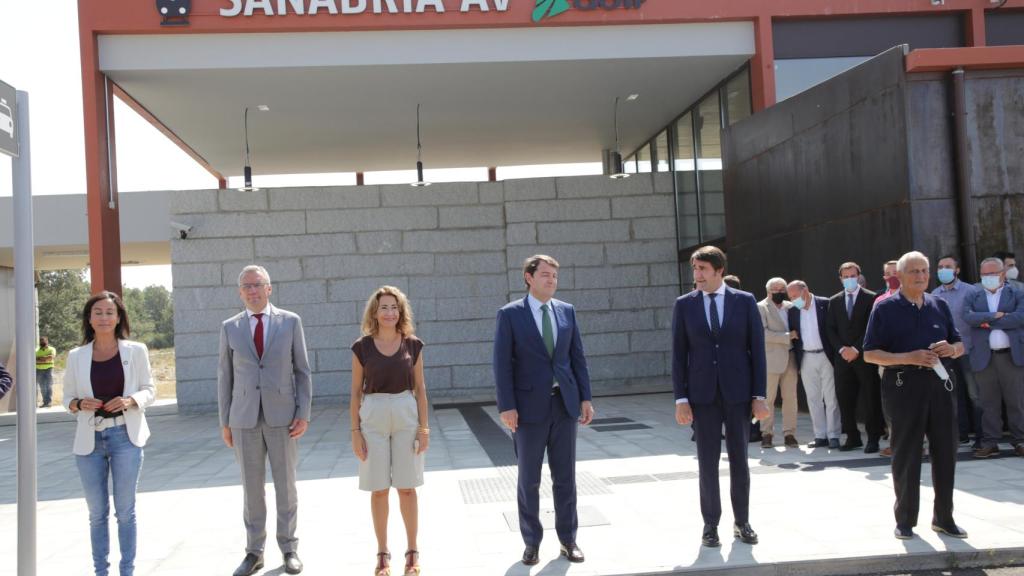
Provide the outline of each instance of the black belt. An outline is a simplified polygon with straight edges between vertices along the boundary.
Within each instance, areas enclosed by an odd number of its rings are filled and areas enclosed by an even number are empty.
[[[807,353],[823,353],[824,351],[824,349],[814,349],[812,350],[805,350],[802,352]]]
[[[915,365],[893,365],[885,367],[885,370],[902,371],[908,371],[917,370],[922,371],[929,370],[933,370],[932,367],[928,367]]]
[[[992,354],[1008,353],[1010,352],[1010,348],[1003,348],[1001,349],[995,349],[991,350]]]

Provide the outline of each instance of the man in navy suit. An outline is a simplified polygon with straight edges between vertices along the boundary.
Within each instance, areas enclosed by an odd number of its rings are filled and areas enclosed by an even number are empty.
[[[539,515],[539,491],[543,461],[546,451],[551,472],[557,534],[561,544],[561,554],[571,562],[584,562],[584,555],[575,542],[578,523],[575,473],[577,422],[588,425],[594,417],[588,369],[573,305],[553,299],[557,286],[559,264],[554,258],[544,255],[535,255],[525,260],[523,272],[528,293],[524,298],[511,302],[498,311],[493,360],[500,419],[512,432],[518,464],[518,508],[521,533],[525,544],[522,563],[533,566],[539,562],[538,550],[544,534]]]
[[[807,447],[811,448],[826,447],[838,450],[841,431],[841,422],[833,371],[833,349],[828,345],[826,322],[829,299],[813,295],[803,280],[792,280],[787,287],[787,293],[793,305],[789,310],[789,325],[797,334],[793,346],[802,383],[805,390],[815,438]]]
[[[726,260],[725,254],[716,247],[706,245],[692,254],[690,261],[697,289],[677,299],[673,313],[672,334],[673,380],[677,421],[681,426],[693,423],[696,430],[700,483],[700,504],[704,523],[702,544],[712,548],[720,545],[717,529],[721,514],[718,466],[721,455],[721,432],[724,422],[730,471],[731,498],[734,517],[734,535],[749,544],[757,544],[758,538],[748,521],[750,476],[747,462],[748,424],[752,410],[758,421],[766,418],[770,412],[764,398],[766,385],[766,361],[763,327],[754,297],[749,293],[728,288],[723,282]]]

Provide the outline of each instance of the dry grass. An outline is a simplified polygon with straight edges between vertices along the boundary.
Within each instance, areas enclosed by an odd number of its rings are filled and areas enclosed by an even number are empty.
[[[173,348],[159,350],[150,350],[151,370],[155,385],[158,399],[176,398],[175,354]],[[53,402],[58,405],[62,400],[63,382],[66,360],[66,353],[61,353],[55,360]]]

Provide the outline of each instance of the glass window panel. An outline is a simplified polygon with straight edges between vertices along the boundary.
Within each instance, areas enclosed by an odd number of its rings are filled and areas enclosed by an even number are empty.
[[[698,130],[699,141],[697,166],[701,192],[700,205],[701,231],[702,241],[708,241],[725,235],[724,216],[724,198],[721,155],[720,128],[721,120],[718,93],[714,92],[707,97],[698,106]]]
[[[628,174],[633,174],[637,173],[636,167],[637,167],[635,155],[627,158],[624,162],[624,172]]]
[[[636,152],[637,164],[637,173],[647,173],[651,172],[651,154],[650,145],[648,142]]]
[[[700,243],[700,237],[698,223],[698,212],[693,132],[692,113],[687,113],[676,122],[675,129],[675,150],[673,166],[675,173],[677,196],[676,200],[677,214],[678,247],[683,248]]]
[[[751,115],[751,98],[749,76],[749,71],[746,69],[728,81],[725,87],[725,98],[728,123],[730,125]]]
[[[670,163],[668,142],[669,140],[667,129],[663,131],[655,138],[654,143],[656,155],[656,172],[669,172]]]

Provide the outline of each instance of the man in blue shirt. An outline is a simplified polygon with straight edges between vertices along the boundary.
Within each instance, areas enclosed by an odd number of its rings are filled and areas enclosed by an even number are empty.
[[[879,303],[871,313],[864,340],[864,361],[884,367],[882,386],[882,402],[891,419],[890,442],[893,449],[892,470],[896,500],[894,509],[896,522],[895,536],[900,539],[911,539],[918,520],[922,447],[923,440],[927,437],[930,448],[935,499],[931,528],[937,532],[964,539],[968,534],[954,522],[952,514],[955,467],[957,447],[955,382],[946,374],[951,368],[949,361],[963,355],[964,349],[948,305],[944,301],[926,293],[929,281],[929,261],[921,252],[909,252],[899,259],[897,268],[901,283],[899,293]]]
[[[960,266],[958,258],[953,255],[947,255],[940,258],[937,263],[937,277],[940,284],[931,293],[944,301],[949,305],[957,329],[960,334],[965,350],[970,350],[970,328],[963,316],[964,302],[968,295],[977,288],[960,280]],[[958,382],[965,384],[958,389],[958,421],[961,443],[967,443],[969,433],[973,430],[975,434],[975,448],[981,447],[981,411],[978,399],[978,389],[966,354],[952,363]]]

